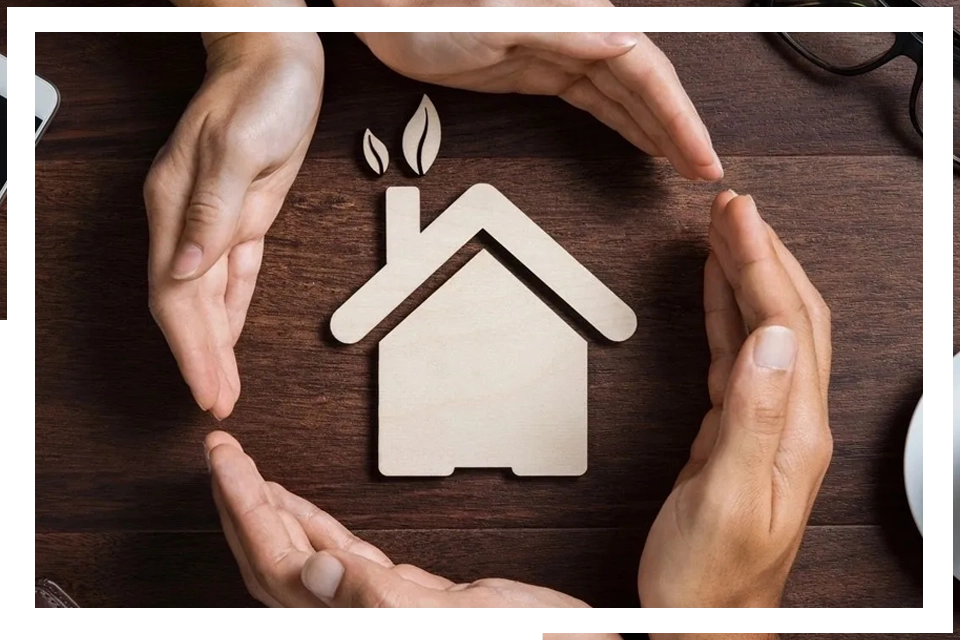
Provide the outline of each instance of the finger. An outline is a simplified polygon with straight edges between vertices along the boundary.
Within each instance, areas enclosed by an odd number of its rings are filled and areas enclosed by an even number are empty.
[[[619,133],[632,144],[652,156],[663,156],[662,152],[650,138],[637,124],[626,110],[621,105],[600,92],[588,78],[582,77],[560,94],[562,99],[573,106],[591,114],[604,124]]]
[[[779,257],[804,302],[813,329],[814,345],[820,377],[821,389],[826,403],[826,396],[829,385],[832,362],[831,321],[829,308],[819,292],[809,279],[806,273],[795,257],[785,246],[773,229],[767,224],[767,229]]]
[[[211,474],[211,482],[214,503],[216,507],[224,535],[240,570],[245,585],[251,595],[258,600],[268,606],[275,607],[282,606],[278,601],[265,591],[257,581],[249,562],[238,539],[232,521],[228,515],[223,504],[222,492],[216,477]],[[233,446],[242,451],[240,443],[228,433],[221,431],[215,431],[208,434],[204,440],[204,454],[209,469],[209,453],[211,449],[222,444]]]
[[[722,407],[728,379],[734,363],[746,337],[744,325],[732,287],[726,278],[715,253],[711,253],[706,262],[704,270],[704,305],[706,330],[711,357],[711,362],[708,375],[708,388],[711,401],[714,407]]]
[[[531,33],[488,33],[483,35],[492,46],[505,50],[518,46],[580,60],[598,60],[611,58],[625,54],[638,44],[640,33]]]
[[[224,511],[233,524],[237,537],[257,582],[272,596],[285,606],[317,606],[317,602],[305,588],[300,580],[300,571],[311,554],[298,548],[290,536],[277,508],[271,504],[266,485],[249,456],[229,443],[223,443],[211,448],[209,455],[211,473],[219,485]]]
[[[780,476],[791,478],[791,490],[809,496],[816,488],[829,463],[831,447],[825,390],[822,386],[810,317],[804,302],[774,247],[767,225],[761,219],[752,198],[739,196],[730,200],[722,210],[712,212],[711,241],[725,274],[736,292],[739,307],[748,326],[752,329],[768,325],[786,326],[793,330],[799,346],[794,376],[796,401],[791,406],[791,420],[781,441],[784,454],[777,462]]]
[[[267,606],[274,607],[284,606],[272,596],[266,592],[258,582],[238,538],[232,522],[227,514],[223,505],[222,493],[216,478],[212,478],[212,490],[214,502],[217,509],[224,536],[241,572],[241,576],[250,595]]]
[[[315,550],[338,549],[364,557],[385,567],[392,568],[403,577],[429,588],[444,589],[452,586],[453,582],[442,577],[432,574],[412,565],[396,565],[376,546],[356,536],[334,518],[308,501],[293,493],[277,483],[267,482],[279,505],[286,511],[292,514],[309,537]]]
[[[723,176],[723,170],[708,133],[693,104],[683,88],[673,66],[663,52],[643,35],[636,46],[623,56],[611,59],[607,63],[614,76],[630,91],[637,95],[646,105],[688,162],[704,179],[717,180]]]
[[[177,361],[182,374],[199,406],[221,420],[230,415],[240,394],[240,381],[227,314],[219,282],[226,281],[226,258],[209,272],[208,277],[199,281],[183,282],[171,282],[166,289],[151,296],[151,309]]]
[[[406,579],[391,569],[363,557],[339,550],[327,550],[314,555],[304,564],[301,578],[305,587],[325,604],[332,607],[362,607],[381,608],[404,607],[439,607],[449,602],[449,596],[443,592],[428,588]]]
[[[702,420],[701,426],[691,446],[688,461],[681,470],[673,486],[678,486],[700,471],[710,458],[715,446],[719,431],[720,422],[722,415],[722,408],[712,407]]]
[[[313,504],[276,483],[266,483],[280,507],[295,517],[316,550],[339,549],[362,556],[385,567],[395,566],[380,549],[356,536],[333,517]]]
[[[243,449],[239,441],[230,434],[221,430],[216,430],[209,433],[204,440],[205,455],[209,466],[209,453],[212,449],[221,444],[226,444],[234,447],[243,452]]]
[[[796,333],[800,346],[798,378],[803,384],[804,393],[822,394],[810,320],[803,301],[781,261],[752,199],[748,196],[738,196],[727,200],[726,206],[721,206],[728,197],[721,194],[717,199],[711,212],[710,242],[727,279],[733,288],[741,314],[749,330],[754,330],[764,325],[775,324],[789,327]]]
[[[715,464],[726,474],[758,476],[769,480],[777,453],[781,435],[787,423],[787,414],[798,350],[797,336],[789,327],[766,324],[748,337],[731,373],[717,439],[709,464]]]
[[[191,154],[175,154],[179,160],[173,161],[172,149],[185,146],[176,140],[177,132],[158,153],[151,167],[144,184],[143,193],[150,235],[149,258],[149,272],[151,284],[156,285],[168,280],[172,260],[183,224],[182,214],[189,202],[195,168]]]
[[[225,304],[233,344],[237,341],[242,330],[255,287],[263,256],[264,238],[237,244],[231,249],[229,255],[228,280],[225,298]]]
[[[305,532],[295,517],[288,512],[282,509],[278,509],[278,513],[293,544],[298,550],[311,554],[316,551],[309,540]]]
[[[418,567],[407,564],[395,565],[392,570],[404,578],[429,589],[444,590],[449,589],[455,585],[453,581],[426,571]]]
[[[209,143],[200,147],[196,181],[184,214],[184,223],[171,268],[171,276],[179,280],[194,279],[203,275],[226,252],[232,241],[239,222],[240,213],[248,187],[258,174],[240,148],[236,148],[237,140],[217,143]]]
[[[738,196],[728,200],[726,206],[720,207],[721,199],[719,195],[711,214],[710,242],[727,279],[736,294],[741,313],[748,327],[752,330],[763,324],[782,324],[798,332],[801,342],[810,340],[810,329],[802,301],[790,277],[784,268],[770,239],[765,224],[758,213],[753,199],[748,196]]]
[[[150,294],[149,299],[151,314],[164,334],[183,376],[200,408],[205,411],[214,405],[219,395],[219,377],[215,355],[206,350],[204,321],[195,304],[196,283],[182,283],[172,280],[169,275],[170,265],[182,225],[182,213],[189,199],[190,184],[183,176],[192,175],[193,166],[177,166],[171,159],[170,149],[178,145],[172,140],[158,154],[144,184],[144,198],[150,230],[149,273]]]
[[[169,290],[151,294],[151,312],[171,349],[182,375],[199,407],[205,411],[210,410],[217,402],[221,392],[221,377],[216,354],[211,347],[209,331],[210,325],[203,306],[196,299],[177,296]]]
[[[624,107],[639,127],[663,153],[680,175],[688,179],[695,180],[701,176],[697,169],[690,164],[678,147],[661,125],[641,98],[624,86],[622,82],[614,76],[607,64],[591,65],[586,72],[588,77],[601,92]]]

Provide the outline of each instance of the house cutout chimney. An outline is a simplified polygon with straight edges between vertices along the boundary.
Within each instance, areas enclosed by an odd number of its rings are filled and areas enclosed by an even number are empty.
[[[421,232],[420,219],[420,206],[419,189],[415,187],[389,187],[386,192],[386,259],[388,264],[394,263],[415,252],[414,246],[418,241]]]

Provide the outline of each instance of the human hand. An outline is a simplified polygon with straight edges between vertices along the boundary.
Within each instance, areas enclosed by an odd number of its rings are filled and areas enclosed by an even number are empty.
[[[410,565],[395,565],[380,549],[356,537],[330,515],[276,483],[265,481],[250,458],[233,437],[220,430],[207,435],[204,445],[211,474],[213,494],[224,532],[250,594],[268,606],[395,607],[586,607],[583,602],[558,592],[508,580],[488,579],[461,585]]]
[[[628,141],[652,156],[665,156],[682,176],[691,179],[719,180],[724,174],[706,129],[665,54],[641,33],[360,33],[360,37],[380,60],[399,73],[424,82],[484,92],[554,95],[589,113],[624,136]],[[608,0],[574,0],[573,4],[610,6]],[[388,0],[386,4],[430,4],[430,0]],[[339,5],[369,4],[369,0],[336,0]],[[473,0],[466,4],[503,4],[495,0]]]
[[[151,312],[164,334],[198,405],[221,420],[231,413],[241,388],[233,349],[243,327],[262,260],[265,234],[274,220],[301,165],[315,129],[321,103],[323,76],[323,53],[317,34],[204,34],[208,57],[206,77],[165,146],[159,151],[143,188],[150,232],[149,281]]]
[[[832,440],[828,422],[827,396],[831,363],[830,314],[826,304],[789,251],[759,215],[752,198],[725,191],[713,203],[709,236],[711,251],[704,270],[704,301],[707,334],[712,356],[708,384],[712,405],[692,446],[689,460],[650,530],[641,559],[638,581],[640,599],[644,606],[680,607],[778,606],[810,512],[831,457]]]

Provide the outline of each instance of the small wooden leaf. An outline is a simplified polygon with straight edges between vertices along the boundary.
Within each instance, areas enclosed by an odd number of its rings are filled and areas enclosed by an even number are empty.
[[[389,154],[385,145],[368,129],[366,129],[363,138],[363,152],[367,163],[370,167],[378,176],[382,176],[387,170],[389,163]]]
[[[425,94],[415,113],[406,126],[403,134],[402,145],[405,159],[413,171],[419,175],[424,175],[430,168],[438,155],[441,137],[441,130],[438,114],[431,100]]]

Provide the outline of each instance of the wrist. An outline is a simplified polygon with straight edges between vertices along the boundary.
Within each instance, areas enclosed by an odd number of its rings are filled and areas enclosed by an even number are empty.
[[[202,33],[202,39],[207,52],[207,67],[208,71],[265,59],[280,59],[301,63],[322,77],[323,71],[323,51],[319,36],[315,33],[256,33],[234,32],[232,33]]]
[[[207,32],[200,35],[208,56],[228,56],[280,51],[297,51],[302,48],[308,51],[319,45],[319,36],[315,33],[262,33],[240,32]]]

